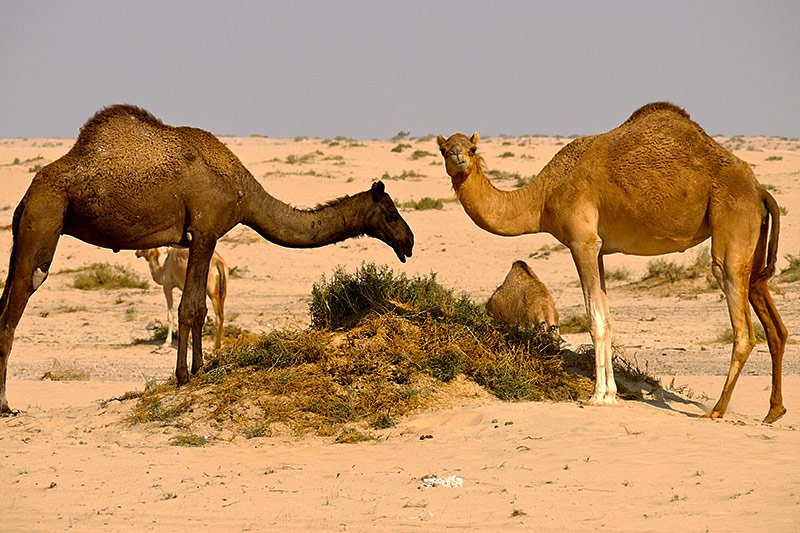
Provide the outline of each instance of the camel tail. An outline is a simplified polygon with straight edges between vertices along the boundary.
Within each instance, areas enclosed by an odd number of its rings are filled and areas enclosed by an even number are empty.
[[[770,278],[775,274],[780,228],[780,212],[778,204],[769,192],[762,188],[761,193],[762,199],[771,219],[771,226],[768,245],[767,249],[766,264],[761,272],[757,277],[758,281],[766,280]]]

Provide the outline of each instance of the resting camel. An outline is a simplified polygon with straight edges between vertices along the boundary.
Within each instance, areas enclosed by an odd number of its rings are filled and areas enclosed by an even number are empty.
[[[682,108],[661,101],[640,107],[620,126],[608,132],[577,139],[562,148],[530,183],[514,191],[500,191],[485,176],[482,158],[477,153],[478,135],[453,134],[450,138],[437,137],[454,190],[469,217],[484,230],[503,236],[548,232],[570,249],[581,283],[595,351],[596,382],[590,404],[615,404],[617,391],[612,364],[611,335],[612,330],[602,261],[606,254],[621,253],[647,256],[682,251],[711,238],[712,271],[725,294],[734,336],[731,364],[719,400],[706,417],[717,419],[724,415],[740,372],[756,341],[748,303],[748,299],[765,330],[772,361],[772,389],[766,423],[777,421],[786,411],[782,403],[781,366],[788,333],[768,291],[767,280],[774,274],[779,234],[779,209],[773,197],[760,186],[748,164],[734,156],[705,133]]]
[[[170,248],[166,255],[164,263],[160,264],[160,253],[158,248],[142,250],[137,250],[135,255],[147,261],[153,280],[163,287],[167,308],[167,333],[164,346],[172,346],[174,320],[173,305],[173,289],[177,288],[183,292],[185,282],[189,253],[188,249],[180,248]],[[224,312],[224,304],[227,292],[228,280],[228,268],[222,257],[215,251],[212,256],[206,286],[206,292],[211,301],[216,316],[217,330],[215,341],[215,348],[220,349],[223,334]]]
[[[487,313],[496,319],[525,328],[544,327],[558,339],[559,316],[552,296],[550,292],[524,260],[517,260],[513,264],[503,282],[494,292],[487,302],[486,307]]]
[[[366,234],[387,243],[402,262],[412,253],[414,235],[380,182],[375,182],[369,190],[307,210],[296,209],[271,196],[223,143],[203,129],[167,126],[147,111],[128,105],[116,105],[99,111],[83,125],[74,146],[62,157],[39,170],[14,213],[12,225],[13,241],[9,270],[0,305],[0,413],[10,413],[6,395],[7,364],[15,330],[31,295],[46,280],[60,235],[67,234],[94,245],[112,249],[144,249],[170,245],[189,248],[185,289],[180,300],[176,375],[178,387],[188,383],[187,349],[190,332],[192,336],[192,374],[203,366],[202,329],[206,317],[205,288],[210,263],[218,239],[239,223],[249,226],[267,240],[285,247],[304,248],[318,247]]]

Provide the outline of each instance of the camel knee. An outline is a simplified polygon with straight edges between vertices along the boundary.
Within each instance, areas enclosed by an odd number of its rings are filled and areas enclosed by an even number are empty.
[[[733,358],[741,363],[745,363],[756,344],[755,333],[751,327],[748,332],[741,331],[736,334],[733,345]]]

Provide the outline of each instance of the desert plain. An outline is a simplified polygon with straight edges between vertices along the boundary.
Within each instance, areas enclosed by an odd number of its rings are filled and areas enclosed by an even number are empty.
[[[791,336],[784,360],[784,401],[789,413],[773,425],[760,424],[768,409],[770,364],[766,344],[758,343],[747,363],[724,420],[699,419],[717,400],[729,365],[731,344],[721,339],[730,322],[720,290],[691,290],[681,283],[641,287],[652,257],[606,256],[606,270],[619,273],[608,285],[615,339],[629,358],[663,383],[664,394],[655,399],[622,400],[616,406],[590,407],[578,402],[503,402],[475,389],[433,409],[402,418],[395,427],[375,432],[376,440],[342,445],[327,437],[284,435],[249,439],[224,433],[204,435],[208,442],[200,447],[174,446],[175,428],[127,422],[135,401],[105,401],[173,375],[176,350],[136,341],[150,336],[148,325],[167,316],[161,288],[84,291],[71,287],[75,272],[96,261],[124,265],[149,280],[148,266],[131,251],[115,253],[62,236],[48,279],[31,299],[16,333],[8,374],[8,401],[18,415],[0,419],[0,493],[5,495],[0,521],[1,531],[324,530],[423,530],[800,531],[800,365],[798,344],[800,283],[773,281],[773,296]],[[552,292],[562,318],[583,314],[583,300],[570,254],[547,234],[503,238],[479,230],[456,201],[433,135],[380,140],[245,137],[220,137],[273,196],[298,207],[311,207],[337,197],[362,191],[381,178],[416,235],[414,256],[400,265],[390,248],[375,239],[361,238],[318,249],[292,250],[270,244],[240,225],[219,241],[217,249],[237,275],[231,278],[226,307],[227,323],[256,332],[307,324],[311,286],[340,265],[351,271],[369,260],[411,275],[435,272],[440,283],[484,303],[516,259],[526,260]],[[800,140],[771,137],[715,137],[751,166],[760,182],[769,187],[782,209],[778,271],[800,254]],[[11,215],[38,168],[62,156],[74,139],[0,139],[0,274],[5,280],[12,238]],[[510,190],[535,175],[570,138],[535,135],[482,137],[480,148],[497,187]],[[706,244],[663,258],[679,265],[691,263]],[[591,343],[588,332],[563,333],[566,344],[575,350]],[[424,486],[422,478],[458,476],[461,486]],[[441,201],[441,209],[416,209],[423,197]],[[66,368],[77,372],[78,380],[51,379]]]

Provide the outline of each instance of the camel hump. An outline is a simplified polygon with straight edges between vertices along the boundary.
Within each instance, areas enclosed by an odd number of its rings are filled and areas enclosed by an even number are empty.
[[[690,119],[690,115],[682,108],[672,103],[671,102],[660,102],[654,102],[646,104],[638,109],[626,120],[625,125],[636,121],[648,115],[658,111],[669,111],[679,115],[686,119]]]
[[[520,270],[524,273],[530,277],[536,277],[535,273],[534,273],[530,267],[525,261],[521,260],[515,260],[512,265],[512,269]]]
[[[132,118],[143,123],[154,126],[164,126],[163,122],[148,111],[142,108],[129,104],[116,104],[102,108],[97,112],[81,127],[78,140],[91,138],[95,132],[105,124],[114,119],[125,117]]]

